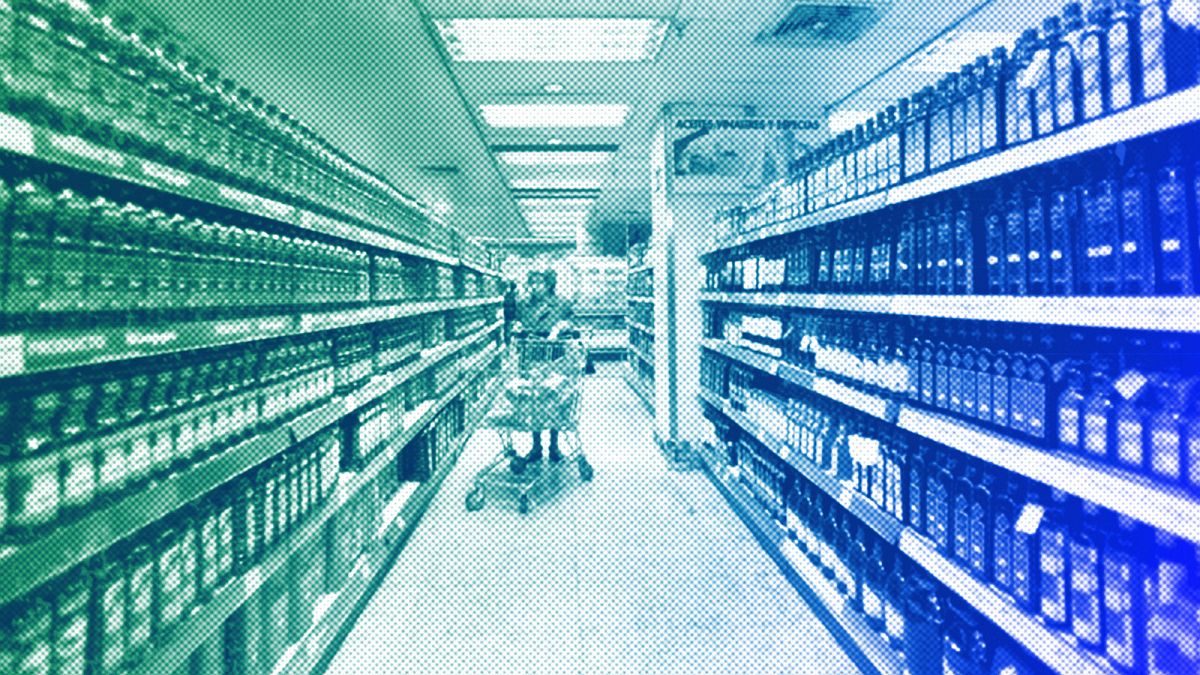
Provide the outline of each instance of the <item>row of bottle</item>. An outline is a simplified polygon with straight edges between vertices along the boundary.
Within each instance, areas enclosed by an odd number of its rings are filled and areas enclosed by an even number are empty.
[[[417,204],[353,163],[281,110],[188,58],[151,29],[131,32],[96,14],[84,3],[49,0],[26,0],[4,8],[0,20],[10,37],[0,72],[0,104],[10,112],[32,122],[123,151],[288,202],[300,199],[388,229],[406,237],[449,248],[461,238],[427,216]]]
[[[847,608],[857,613],[889,646],[904,653],[907,671],[917,675],[986,675],[997,672],[1028,674],[1043,672],[1036,662],[1008,637],[986,621],[969,603],[952,594],[851,514],[836,501],[800,479],[791,480],[774,455],[754,440],[743,437],[727,445],[729,462],[737,465],[739,478],[748,485],[761,506],[823,576],[828,588],[845,598]]]
[[[776,184],[744,206],[717,213],[718,225],[724,231],[746,231],[809,213],[1009,147],[1054,134],[1071,127],[1192,86],[1200,80],[1200,22],[1177,0],[1097,0],[1086,14],[1078,2],[1067,3],[1062,17],[1047,17],[1040,35],[1036,29],[1025,30],[1010,53],[1001,47],[930,86],[884,110],[853,131],[843,133],[798,162],[790,182]]]
[[[653,297],[653,268],[648,268],[627,275],[626,288],[626,295],[633,297]]]
[[[208,601],[228,580],[247,571],[280,546],[307,515],[333,496],[338,480],[340,449],[338,435],[328,430],[274,458],[206,497],[202,502],[175,513],[15,603],[4,613],[10,622],[0,635],[0,668],[3,672],[94,675],[125,672],[143,661],[156,645],[164,644],[194,608]]]
[[[1177,673],[1200,664],[1189,642],[1194,637],[1185,619],[1200,608],[1200,578],[1195,574],[1198,550],[1192,544],[1081,500],[904,434],[891,433],[867,419],[815,406],[817,415],[834,416],[833,424],[806,430],[795,446],[804,456],[805,440],[841,448],[863,438],[874,444],[873,452],[857,454],[850,484],[882,510],[930,540],[939,553],[1013,600],[1020,608],[1053,629],[1068,632],[1086,649],[1105,656],[1118,671],[1134,673]],[[786,499],[791,528],[804,533],[802,513],[821,514],[816,524],[808,523],[807,549],[813,548],[812,527],[831,527],[828,509],[836,506],[836,499],[800,476],[761,444],[754,443],[758,456],[755,482],[771,512],[782,519],[780,511]],[[842,516],[865,530],[848,511]],[[859,461],[869,457],[867,468]]]
[[[978,189],[946,195],[833,224],[712,257],[708,266],[707,288],[720,291],[913,293],[947,295],[1191,295],[1197,289],[1197,206],[1200,202],[1200,164],[1183,159],[1188,146],[1183,135],[1170,134],[1152,142],[1132,143],[1009,178],[993,180]]]
[[[265,428],[327,401],[337,392],[351,393],[384,368],[373,365],[372,334],[364,331],[343,331],[332,334],[277,340],[248,347],[229,348],[133,362],[117,369],[105,366],[14,385],[0,409],[0,502],[0,536],[21,540],[34,537],[66,519],[75,518],[97,502],[115,498],[143,486],[148,481],[184,469]],[[433,394],[432,385],[422,381],[419,388],[410,387],[405,402],[409,409]],[[417,324],[417,318],[384,325]]]
[[[72,182],[59,175],[7,182],[0,178],[0,220],[4,220],[0,248],[5,254],[3,312],[24,315],[63,313],[199,311],[240,307],[301,306],[463,297],[467,289],[458,277],[476,277],[475,294],[497,290],[495,282],[479,282],[477,273],[421,260],[353,249],[300,236],[283,236],[267,232],[249,218],[220,221],[207,217],[191,217],[146,205],[144,195],[86,195],[68,186]]]
[[[871,392],[946,412],[1032,442],[1130,470],[1153,479],[1200,492],[1200,390],[1196,374],[1185,357],[1195,347],[1189,338],[1169,334],[1053,329],[1044,327],[927,320],[880,321],[877,317],[798,313],[790,318],[785,361],[802,369],[833,374]],[[743,333],[739,346],[750,344]]]

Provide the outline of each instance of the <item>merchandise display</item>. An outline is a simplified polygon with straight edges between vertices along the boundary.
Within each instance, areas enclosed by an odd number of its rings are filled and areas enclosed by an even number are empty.
[[[635,245],[629,252],[630,267],[626,279],[626,311],[625,320],[628,330],[628,341],[625,376],[630,385],[646,405],[653,409],[655,371],[653,291],[654,268],[643,262],[647,254],[644,245]]]

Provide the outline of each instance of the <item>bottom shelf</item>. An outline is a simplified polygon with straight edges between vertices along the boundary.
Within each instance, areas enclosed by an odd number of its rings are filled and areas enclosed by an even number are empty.
[[[805,598],[862,670],[883,675],[903,675],[906,671],[903,656],[888,646],[883,637],[869,626],[861,615],[848,605],[847,600],[837,593],[817,568],[786,535],[783,529],[765,516],[744,487],[738,483],[734,472],[702,445],[698,453],[711,480],[800,594]]]
[[[492,382],[469,418],[450,458],[430,479],[422,483],[406,483],[384,509],[383,524],[375,537],[377,545],[361,554],[353,566],[353,571],[340,591],[326,595],[317,606],[310,630],[290,647],[271,671],[273,675],[314,673],[330,658],[349,627],[368,601],[373,590],[389,570],[392,562],[438,492],[444,480],[456,465],[457,459],[498,392],[496,382]]]

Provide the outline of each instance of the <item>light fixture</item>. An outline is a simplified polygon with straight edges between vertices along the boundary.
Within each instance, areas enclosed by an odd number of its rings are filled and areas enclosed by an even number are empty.
[[[486,123],[493,128],[573,128],[596,127],[621,127],[624,123],[630,107],[623,104],[491,104],[480,106],[480,111]]]
[[[548,139],[547,144],[550,145],[561,145],[564,143],[563,139],[557,137]]]
[[[600,189],[601,181],[597,179],[584,179],[540,178],[538,179],[518,179],[511,182],[512,188],[522,190],[591,190]]]
[[[586,151],[508,151],[498,153],[498,158],[507,164],[514,165],[598,165],[607,163],[613,154],[608,152]]]
[[[549,83],[544,86],[543,89],[546,93],[559,93],[563,92],[566,88],[562,85],[557,83]]]
[[[517,200],[522,209],[539,210],[552,210],[556,209],[569,210],[588,209],[594,204],[595,200],[591,198],[563,198],[559,199],[551,198],[526,198]]]
[[[901,69],[908,72],[939,73],[958,72],[964,64],[973,62],[978,56],[990,54],[993,49],[1002,46],[1010,50],[1019,34],[1011,32],[961,30],[950,32],[938,38],[902,64]]]
[[[871,111],[851,110],[837,110],[830,114],[827,121],[830,132],[836,134],[853,130],[859,125],[874,117],[875,113]]]
[[[627,62],[653,59],[666,35],[667,21],[653,18],[450,18],[433,20],[451,58],[456,61],[480,62],[497,61],[538,62]]]

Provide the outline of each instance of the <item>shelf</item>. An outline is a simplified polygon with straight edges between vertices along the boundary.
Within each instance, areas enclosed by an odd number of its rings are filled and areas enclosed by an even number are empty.
[[[417,434],[431,423],[444,406],[455,398],[467,386],[467,380],[462,380],[445,395],[435,402],[430,401],[414,414],[411,422],[406,414],[405,429],[385,445],[390,449],[379,455],[360,473],[343,473],[336,493],[305,520],[304,524],[289,537],[286,544],[274,551],[261,563],[219,589],[209,601],[200,606],[178,626],[166,644],[162,645],[135,671],[133,675],[150,675],[174,671],[227,620],[229,616],[257,591],[267,579],[284,567],[291,556],[319,533],[326,522],[361,489],[372,481]],[[401,528],[406,522],[404,509],[394,522]],[[448,471],[451,463],[440,471]]]
[[[987,619],[1055,672],[1070,675],[1116,675],[1116,671],[1086,654],[1057,633],[1024,612],[989,586],[972,577],[968,572],[936,551],[932,544],[910,530],[904,530],[899,541],[900,550],[928,573],[969,603]]]
[[[57,165],[155,189],[188,199],[232,209],[357,243],[437,261],[449,265],[461,264],[480,269],[472,263],[425,246],[407,241],[387,233],[387,223],[372,223],[367,227],[337,220],[288,204],[230,187],[202,177],[99,145],[76,136],[59,133],[0,112],[0,149]]]
[[[353,616],[380,575],[386,572],[392,555],[419,521],[423,513],[439,490],[445,478],[455,465],[455,461],[447,461],[430,481],[419,485],[411,484],[405,485],[384,510],[384,524],[375,538],[385,544],[362,555],[353,567],[351,576],[306,634],[290,647],[273,669],[271,673],[305,675],[314,672],[336,641],[341,628]],[[471,437],[475,427],[487,412],[487,407],[482,407],[466,425],[453,454],[456,459]],[[494,384],[489,390],[493,397],[498,391]]]
[[[630,387],[652,415],[654,414],[654,395],[638,378],[631,368],[627,367],[622,369],[622,373]]]
[[[700,301],[773,308],[826,310],[981,321],[1076,326],[1103,328],[1200,333],[1200,297],[1098,297],[1082,296],[1060,297],[895,295],[782,293],[734,293],[702,291]]]
[[[501,303],[503,298],[495,296],[485,298],[421,301],[349,310],[284,314],[263,317],[194,322],[182,322],[134,329],[121,327],[93,330],[46,329],[24,333],[0,335],[0,377],[39,372],[177,352],[250,342],[373,323],[452,310]]]
[[[730,407],[728,403],[709,392],[701,391],[699,395],[702,401],[716,409],[786,462],[809,482],[815,485],[835,500],[887,542],[896,544],[904,525],[887,513],[881,510],[865,496],[858,492],[851,484],[837,480],[809,463],[806,458],[793,453],[786,443],[770,435],[745,414]]]
[[[839,629],[834,635],[858,654],[850,654],[860,667],[869,666],[882,675],[903,675],[906,671],[903,657],[887,645],[883,637],[869,626],[862,615],[855,611],[813,564],[785,534],[779,526],[767,519],[742,486],[738,485],[728,469],[715,462],[705,452],[699,452],[711,480],[721,494],[733,507],[766,552],[783,571],[800,594],[818,610],[818,616]]]
[[[30,543],[5,549],[0,554],[0,606],[13,600],[179,508],[196,500],[222,484],[319,431],[364,403],[389,391],[400,383],[481,339],[499,326],[498,322],[472,337],[431,350],[418,362],[389,375],[376,378],[361,391],[332,401],[287,423],[252,437],[184,471],[155,482],[141,491],[127,495],[109,504],[92,507],[85,517],[57,527],[50,533]]]
[[[1099,119],[1090,121],[1065,131],[1004,150],[871,195],[859,198],[810,214],[714,242],[702,248],[704,255],[886,208],[890,206],[945,192],[1116,144],[1200,121],[1200,87],[1194,87]]]
[[[1040,483],[1056,488],[1190,541],[1200,543],[1200,500],[1188,494],[1184,488],[1166,485],[1154,479],[1057,451],[1043,449],[941,414],[903,406],[898,423],[901,428]]]
[[[626,321],[628,325],[650,335],[654,335],[654,329],[647,326],[643,324],[637,322],[626,316]]]
[[[869,415],[893,423],[899,414],[899,406],[896,402],[862,392],[831,379],[791,365],[774,358],[713,339],[705,339],[700,342],[702,347],[765,373],[779,378]]]
[[[655,362],[653,355],[645,352],[637,348],[631,344],[627,346],[628,350],[648,365],[654,368]]]
[[[652,304],[654,303],[653,297],[647,296],[626,296],[626,298],[629,303]]]

